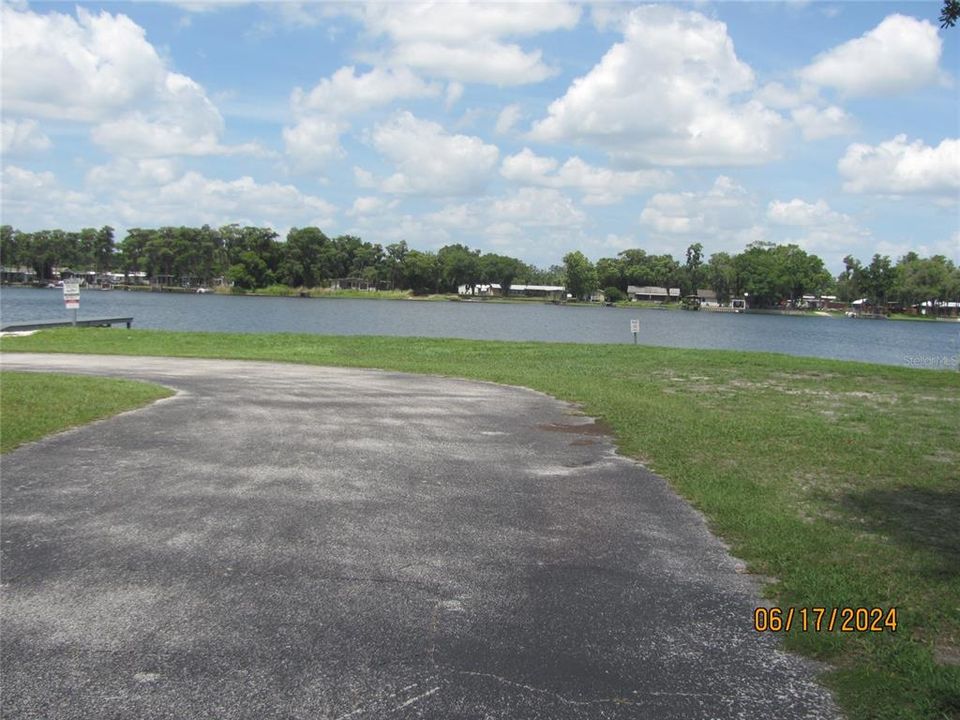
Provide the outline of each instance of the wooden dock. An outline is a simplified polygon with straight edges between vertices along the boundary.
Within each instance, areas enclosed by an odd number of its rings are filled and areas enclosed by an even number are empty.
[[[128,330],[132,327],[133,317],[116,317],[112,318],[79,319],[74,321],[44,321],[32,323],[27,323],[6,325],[0,328],[0,332],[11,332],[37,330],[60,327],[82,326],[87,327],[109,327],[116,324],[125,324]]]

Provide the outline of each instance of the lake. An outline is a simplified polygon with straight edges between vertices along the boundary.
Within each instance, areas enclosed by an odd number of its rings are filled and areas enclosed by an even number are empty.
[[[640,344],[692,348],[751,350],[918,367],[956,369],[960,360],[960,324],[948,322],[915,322],[701,312],[674,312],[655,309],[560,306],[545,303],[509,304],[474,302],[435,302],[289,298],[84,290],[81,295],[79,318],[134,316],[134,327],[192,331],[250,332],[287,332],[348,335],[379,335],[590,343],[633,343],[629,320],[640,319]],[[3,288],[0,292],[0,321],[3,325],[46,320],[69,320],[60,289]]]

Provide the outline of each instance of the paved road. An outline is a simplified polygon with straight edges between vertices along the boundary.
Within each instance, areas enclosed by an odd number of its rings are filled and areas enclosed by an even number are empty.
[[[57,370],[146,379],[176,388],[176,397],[24,447],[3,458],[3,618],[2,639],[3,717],[14,718],[492,718],[832,718],[836,711],[810,665],[779,650],[775,639],[751,631],[756,589],[696,514],[655,475],[616,454],[608,436],[571,406],[531,391],[482,383],[381,372],[222,361],[12,354],[3,356],[3,367]]]

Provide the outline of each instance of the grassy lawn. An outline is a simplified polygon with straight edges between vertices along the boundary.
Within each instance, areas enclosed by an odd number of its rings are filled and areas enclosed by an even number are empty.
[[[780,607],[897,607],[897,632],[799,632],[796,627],[784,637],[788,648],[828,661],[834,668],[824,677],[850,718],[960,718],[960,374],[767,354],[608,345],[586,345],[373,337],[337,337],[289,334],[263,335],[81,329],[64,329],[2,340],[3,351],[89,352],[271,360],[356,367],[371,367],[473,378],[530,387],[582,405],[586,413],[604,418],[614,429],[622,452],[649,465],[706,514],[713,528],[755,572],[768,578],[768,599]],[[753,618],[743,618],[743,632],[752,632]]]
[[[53,374],[2,371],[0,375],[0,453],[6,453],[20,445],[59,431],[144,405],[154,400],[172,395],[172,391],[162,387],[133,381]]]

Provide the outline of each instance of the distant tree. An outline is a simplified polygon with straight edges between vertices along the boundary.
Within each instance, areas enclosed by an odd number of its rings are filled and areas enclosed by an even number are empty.
[[[651,258],[641,249],[628,249],[619,253],[619,257],[622,282],[624,287],[630,285],[645,286],[654,284],[652,264]]]
[[[749,245],[746,250],[735,258],[734,263],[744,292],[749,294],[751,306],[770,307],[787,300],[794,302],[806,293],[819,293],[830,284],[831,279],[820,258],[807,253],[796,245],[778,245],[766,242],[756,242]]]
[[[227,278],[237,287],[250,290],[265,287],[272,284],[275,279],[270,271],[266,262],[262,257],[253,251],[248,250],[241,253],[236,263],[230,267],[227,273]]]
[[[783,297],[775,277],[775,259],[773,255],[775,244],[762,241],[758,241],[748,245],[744,251],[736,256],[734,260],[736,271],[742,282],[742,291],[749,296],[750,307],[769,307],[777,305]]]
[[[726,304],[730,298],[741,294],[741,284],[734,258],[725,252],[712,254],[703,271],[707,286],[716,292],[718,302]]]
[[[0,226],[0,265],[7,267],[15,267],[21,264],[23,254],[21,246],[22,233],[7,224]]]
[[[97,232],[94,228],[85,228],[76,234],[76,245],[72,262],[79,268],[86,269],[92,269],[94,266],[94,260]]]
[[[334,238],[320,251],[321,263],[328,278],[351,277],[369,277],[376,278],[379,267],[383,259],[383,250],[381,246],[365,242],[359,237],[351,235],[342,235]]]
[[[681,283],[682,269],[679,263],[669,254],[662,254],[649,257],[651,265],[653,285],[670,288],[679,286]]]
[[[559,265],[553,265],[545,269],[532,266],[525,266],[522,270],[522,277],[527,284],[544,285],[561,286],[565,285],[565,272],[563,266]]]
[[[402,276],[404,285],[418,294],[424,294],[432,292],[436,292],[438,280],[438,266],[436,254],[432,253],[410,250],[405,254],[402,266]]]
[[[459,244],[445,246],[438,251],[437,256],[440,276],[441,290],[448,292],[457,292],[459,285],[472,285],[479,282],[481,275],[481,269],[480,252],[471,250],[466,246]]]
[[[950,300],[957,296],[952,287],[957,271],[952,262],[943,256],[939,255],[928,258],[920,258],[914,251],[902,257],[895,268],[894,296],[904,305],[913,305],[930,300]]]
[[[945,29],[949,27],[953,27],[960,18],[960,0],[944,0],[941,12],[939,19],[941,23],[941,28]]]
[[[795,244],[777,246],[774,250],[776,260],[775,269],[783,297],[789,297],[791,303],[795,303],[806,293],[815,294],[820,293],[830,282],[831,278],[819,257],[807,253]]]
[[[500,284],[502,296],[508,295],[511,287],[522,270],[523,264],[515,258],[488,252],[481,257],[481,282]]]
[[[216,232],[215,241],[218,249],[217,253],[220,257],[219,265],[228,267],[241,262],[240,256],[245,252],[253,252],[262,258],[267,265],[269,271],[276,275],[284,258],[285,244],[277,242],[278,234],[270,228],[263,228],[251,226],[240,226],[236,224],[221,226]]]
[[[342,236],[339,240],[346,239],[345,247],[349,249],[348,266],[348,276],[363,277],[370,280],[385,279],[386,270],[384,262],[385,257],[383,247],[379,244],[365,242],[353,236]]]
[[[702,278],[701,271],[701,267],[703,263],[703,248],[702,244],[698,242],[690,245],[687,249],[686,254],[686,263],[684,268],[685,284],[684,290],[685,294],[692,294],[696,293],[700,286]]]
[[[616,286],[609,286],[604,289],[604,295],[607,302],[621,302],[627,299],[626,293]]]
[[[94,267],[97,272],[107,272],[113,270],[115,249],[114,244],[114,228],[108,225],[105,225],[97,231],[92,254],[93,256]]]
[[[386,256],[384,259],[385,273],[392,284],[394,288],[406,287],[403,283],[403,265],[408,249],[406,241],[402,240],[397,243],[391,244],[386,247]]]
[[[283,246],[282,259],[279,266],[280,280],[292,287],[317,287],[322,280],[340,275],[333,275],[328,248],[331,240],[318,228],[312,227],[293,228],[288,232],[286,241]]]
[[[896,274],[893,268],[889,257],[875,254],[869,266],[861,269],[861,277],[860,284],[868,298],[875,306],[884,306],[887,301],[896,281]]]
[[[608,288],[614,287],[625,292],[626,286],[623,281],[623,271],[620,259],[614,258],[600,258],[595,265],[598,286]]]
[[[563,260],[566,272],[566,290],[577,299],[586,299],[597,287],[597,275],[593,264],[580,251],[573,251],[564,256]]]
[[[66,268],[76,254],[70,247],[70,240],[67,234],[61,230],[43,230],[32,233],[25,234],[24,255],[40,280],[54,279],[54,268],[62,269]]]
[[[846,255],[843,260],[844,264],[844,269],[836,279],[836,292],[838,299],[844,302],[851,302],[861,298],[861,291],[860,284],[861,278],[861,262],[851,255]]]

